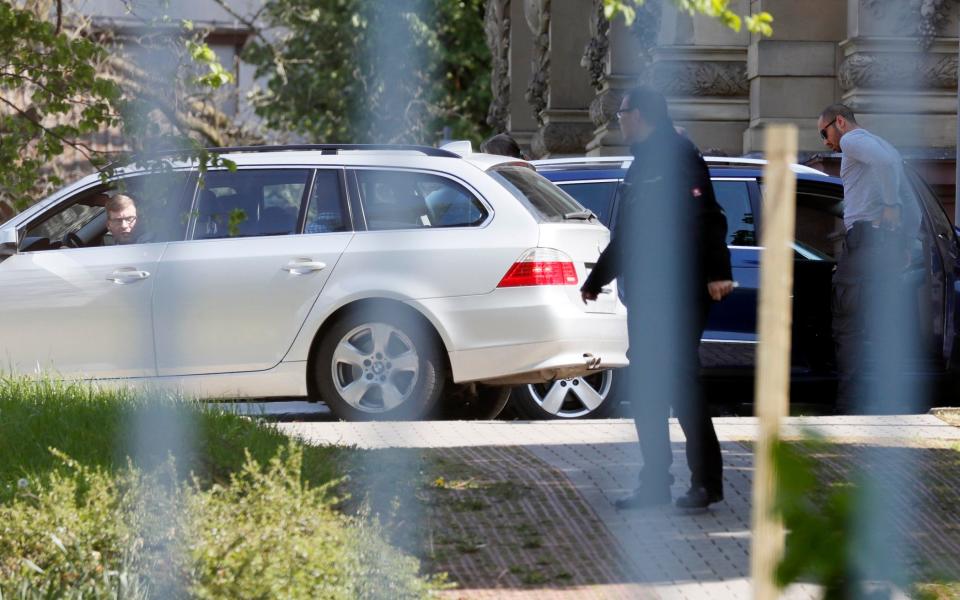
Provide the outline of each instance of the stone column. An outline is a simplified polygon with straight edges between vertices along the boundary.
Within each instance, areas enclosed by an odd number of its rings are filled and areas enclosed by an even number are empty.
[[[652,71],[651,84],[667,96],[671,114],[676,124],[685,128],[689,136],[705,153],[739,155],[742,149],[743,135],[749,120],[749,83],[747,77],[747,49],[750,39],[745,29],[735,32],[721,23],[701,15],[693,17],[666,2]],[[741,15],[749,9],[748,0],[735,0],[729,7]]]
[[[622,141],[614,115],[623,94],[629,88],[642,83],[660,89],[667,96],[671,115],[698,146],[709,153],[740,154],[743,132],[747,126],[749,114],[748,84],[746,74],[748,34],[734,32],[712,19],[702,16],[691,17],[664,0],[650,0],[639,9],[636,22],[628,29],[619,18],[611,24],[603,18],[601,2],[597,0],[591,26],[594,35],[583,59],[597,93],[591,105],[591,116],[597,128],[587,150],[590,155],[620,155],[628,152]],[[745,12],[747,0],[736,0],[730,7],[740,12]]]
[[[593,129],[587,108],[594,95],[586,72],[578,67],[583,49],[590,38],[588,25],[592,4],[581,0],[525,0],[525,16],[533,35],[533,53],[531,81],[527,89],[526,99],[533,108],[540,126],[531,141],[532,154],[537,157],[545,157],[583,154]]]
[[[590,23],[591,36],[580,63],[589,71],[590,81],[596,92],[590,104],[589,113],[595,129],[587,146],[587,154],[594,156],[616,156],[628,154],[628,149],[624,146],[615,115],[625,91],[648,78],[660,25],[660,0],[650,0],[637,9],[637,18],[632,27],[627,27],[621,17],[611,23],[603,15],[602,0],[594,0]]]
[[[531,63],[534,42],[532,33],[526,23],[523,0],[509,0],[510,30],[510,104],[511,108],[507,125],[507,130],[514,138],[525,152],[529,154],[531,141],[539,125],[533,109],[525,99],[526,90],[532,74]]]
[[[531,57],[533,49],[533,36],[526,22],[523,0],[488,0],[485,11],[485,28],[487,43],[491,50],[492,60],[491,81],[493,97],[486,122],[497,132],[507,132],[514,138],[524,151],[529,154],[531,140],[539,125],[533,110],[524,98],[531,75]]]
[[[885,0],[848,0],[847,38],[840,45],[840,61],[838,78],[841,101],[853,108],[861,125],[893,143],[935,189],[950,214],[953,205],[955,172],[957,114],[958,42],[958,5],[954,2],[942,2],[924,19],[914,3]]]
[[[823,149],[815,127],[819,111],[839,98],[836,77],[836,44],[846,36],[846,6],[840,0],[751,0],[751,12],[768,11],[774,16],[774,35],[769,39],[753,34],[748,50],[747,73],[750,85],[750,123],[743,137],[743,150],[745,154],[762,152],[764,127],[768,123],[795,123],[799,128],[799,151],[815,152]]]
[[[855,110],[862,125],[877,132],[896,145],[950,148],[955,146],[957,73],[957,5],[952,2],[944,2],[938,10],[943,11],[937,29],[943,32],[950,31],[949,37],[931,37],[925,41],[916,34],[920,24],[919,9],[908,2],[881,2],[877,0],[848,0],[849,19],[848,36],[840,45],[842,58],[839,69],[839,81],[842,101]]]

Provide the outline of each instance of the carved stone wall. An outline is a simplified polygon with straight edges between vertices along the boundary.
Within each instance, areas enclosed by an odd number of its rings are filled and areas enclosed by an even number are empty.
[[[746,97],[749,92],[749,83],[747,77],[746,61],[721,61],[701,60],[703,61],[661,62],[653,67],[651,84],[668,96]]]
[[[643,81],[662,89],[668,97],[673,118],[701,148],[734,154],[762,152],[763,129],[769,124],[787,122],[799,125],[801,153],[824,151],[815,126],[818,110],[838,100],[851,105],[865,125],[895,142],[935,149],[941,154],[955,146],[960,0],[732,0],[730,7],[740,14],[766,9],[775,16],[772,39],[733,32],[713,20],[676,11],[669,0],[646,0],[633,27],[604,19],[602,0],[488,0],[488,40],[494,51],[494,105],[489,116],[496,127],[505,121],[510,132],[525,135],[537,154],[620,154],[625,152],[615,116],[624,91]],[[520,64],[517,32],[522,32],[527,49]],[[509,59],[504,82],[504,51]],[[584,131],[591,131],[584,149]]]
[[[532,107],[539,123],[542,124],[542,112],[547,106],[547,89],[549,84],[550,72],[550,0],[525,0],[525,13],[527,17],[527,22],[533,34],[533,51],[531,61],[531,77],[527,87],[526,100]]]
[[[879,53],[862,52],[848,56],[841,62],[838,74],[838,83],[844,92],[860,88],[885,89],[889,90],[902,89],[929,89],[956,90],[958,77],[958,59],[956,55],[922,53],[904,54],[887,52]]]
[[[838,46],[840,56],[837,78],[839,100],[851,106],[858,114],[858,120],[899,147],[931,150],[953,148],[956,144],[957,102],[957,36],[960,5],[955,1],[924,1],[925,11],[915,2],[882,2],[878,0],[848,0],[849,18],[847,37]]]
[[[562,0],[526,0],[525,9],[527,20],[534,37],[531,80],[527,92],[527,100],[535,111],[540,127],[530,141],[531,154],[538,157],[570,155],[582,155],[591,136],[593,128],[587,108],[594,93],[588,72],[578,66],[584,49],[590,39],[586,25],[594,5],[582,1]],[[555,65],[560,65],[559,76],[553,77]]]
[[[491,77],[491,85],[493,98],[488,111],[487,122],[497,132],[507,131],[510,111],[510,74],[509,70],[510,50],[510,32],[511,28],[510,9],[511,0],[488,0],[485,9],[485,18],[484,25],[486,41],[491,51],[492,62]]]
[[[602,90],[606,77],[606,65],[609,52],[609,40],[610,22],[604,15],[604,7],[603,0],[593,0],[593,10],[589,23],[591,35],[581,59],[580,65],[588,70],[592,87],[598,91]]]

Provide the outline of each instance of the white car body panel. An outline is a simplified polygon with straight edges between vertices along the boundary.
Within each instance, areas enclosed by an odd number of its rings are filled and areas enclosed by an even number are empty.
[[[157,268],[166,244],[144,244],[132,246],[106,246],[20,253],[0,263],[0,361],[3,368],[16,372],[51,371],[64,378],[152,376],[156,374],[150,305]],[[126,283],[118,283],[107,279],[120,270],[147,273],[144,278],[135,278]]]
[[[188,398],[230,399],[235,398],[307,397],[306,362],[283,362],[275,367],[264,371],[241,373],[224,373],[184,376],[112,379],[96,379],[95,384],[100,387],[118,389],[134,389],[149,392],[158,390]]]
[[[153,309],[155,328],[158,376],[166,376],[267,370],[276,366],[286,355],[353,233],[326,233],[321,234],[199,240],[171,243],[163,259],[158,277]],[[310,272],[297,272],[296,264],[309,261],[326,265]]]

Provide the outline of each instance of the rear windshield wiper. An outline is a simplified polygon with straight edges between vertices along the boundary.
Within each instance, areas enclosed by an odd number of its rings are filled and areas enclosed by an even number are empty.
[[[584,210],[580,211],[574,211],[563,214],[565,220],[583,220],[588,221],[597,218],[593,212],[589,210]]]

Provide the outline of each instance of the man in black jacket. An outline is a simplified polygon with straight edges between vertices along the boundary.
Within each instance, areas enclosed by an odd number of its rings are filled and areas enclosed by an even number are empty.
[[[633,508],[670,503],[672,457],[668,424],[671,403],[686,437],[686,457],[692,474],[690,490],[676,502],[679,508],[704,508],[723,499],[721,449],[699,387],[699,345],[711,302],[723,299],[734,287],[726,242],[727,220],[715,198],[707,166],[696,146],[675,130],[662,94],[641,86],[627,92],[617,113],[624,138],[635,158],[626,175],[613,236],[580,291],[584,302],[596,299],[602,287],[617,278],[624,289],[628,313],[630,364],[627,378],[634,401],[635,421],[644,462],[635,492],[616,501],[617,508]]]

